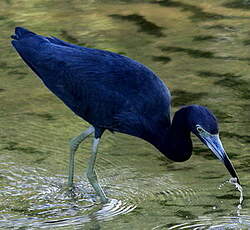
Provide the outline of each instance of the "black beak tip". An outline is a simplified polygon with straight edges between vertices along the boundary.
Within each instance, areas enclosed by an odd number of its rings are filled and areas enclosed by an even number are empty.
[[[225,155],[223,159],[223,161],[232,178],[229,180],[233,183],[238,183],[240,186],[240,181],[236,171],[233,165],[229,159],[227,155]]]
[[[230,174],[232,177],[230,180],[232,183],[239,183],[237,184],[241,185],[240,182],[240,181],[235,169],[234,168],[232,164],[229,165],[231,166],[226,165],[227,169],[228,169]]]

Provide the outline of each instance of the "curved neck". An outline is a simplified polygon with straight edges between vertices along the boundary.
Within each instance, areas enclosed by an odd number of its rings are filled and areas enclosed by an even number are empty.
[[[157,149],[170,159],[174,161],[180,162],[188,160],[191,156],[192,152],[192,141],[190,135],[190,129],[189,127],[187,118],[188,116],[187,112],[188,112],[186,108],[183,108],[178,111],[175,114],[171,124],[170,127],[160,127],[161,130],[167,130],[164,132],[159,132],[156,139],[155,137],[154,139],[154,143],[152,143]]]

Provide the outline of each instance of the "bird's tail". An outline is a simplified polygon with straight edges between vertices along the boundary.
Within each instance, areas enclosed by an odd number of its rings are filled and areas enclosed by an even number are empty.
[[[15,30],[15,34],[11,36],[11,38],[16,40],[20,40],[24,38],[28,38],[27,37],[36,35],[36,34],[24,28],[20,27],[16,27]]]
[[[36,74],[40,76],[38,72],[36,67],[35,66],[37,62],[38,64],[41,58],[41,55],[39,55],[41,50],[41,43],[46,42],[46,41],[45,37],[41,36],[38,35],[24,28],[20,27],[16,27],[15,30],[15,34],[10,37],[13,39],[11,42],[13,46],[25,62]]]

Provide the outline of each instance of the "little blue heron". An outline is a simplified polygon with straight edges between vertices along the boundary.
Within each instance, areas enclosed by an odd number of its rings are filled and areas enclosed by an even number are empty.
[[[224,149],[219,137],[217,119],[206,107],[195,105],[185,106],[176,112],[171,123],[170,112],[171,97],[167,86],[147,67],[125,56],[116,53],[74,45],[54,37],[47,37],[36,34],[24,28],[17,27],[12,38],[12,44],[23,60],[40,78],[47,87],[69,107],[72,111],[91,125],[87,130],[71,140],[70,145],[70,155],[68,185],[73,187],[74,161],[75,153],[79,145],[85,138],[94,133],[92,151],[87,170],[87,178],[103,203],[109,201],[98,182],[94,167],[99,141],[104,131],[119,132],[138,137],[143,139],[150,143],[171,160],[181,162],[188,160],[192,153],[192,143],[190,132],[194,133],[225,165],[231,175],[239,181],[237,174]]]

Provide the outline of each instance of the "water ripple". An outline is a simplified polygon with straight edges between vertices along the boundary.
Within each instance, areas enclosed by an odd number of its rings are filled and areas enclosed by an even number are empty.
[[[189,229],[198,230],[207,229],[212,230],[231,229],[244,229],[249,228],[250,224],[250,217],[240,216],[238,217],[222,217],[215,220],[211,218],[205,217],[200,218],[200,219],[180,224],[177,224],[170,227],[168,229],[172,230],[177,229]],[[155,228],[153,229],[160,229],[164,226],[159,226]]]
[[[85,223],[94,220],[108,220],[120,215],[133,211],[136,207],[136,203],[131,198],[132,191],[120,199],[122,188],[115,187],[111,189],[104,187],[108,194],[112,197],[107,204],[101,204],[96,200],[96,196],[87,181],[81,180],[81,182],[75,183],[75,187],[70,191],[65,184],[66,177],[62,175],[57,175],[52,177],[46,176],[46,170],[30,167],[24,168],[18,167],[11,163],[2,163],[0,171],[2,181],[5,186],[1,186],[0,193],[1,200],[0,205],[1,210],[0,215],[0,228],[5,227],[43,227],[47,226],[51,227],[66,226],[73,224]],[[124,195],[127,192],[123,191]]]

